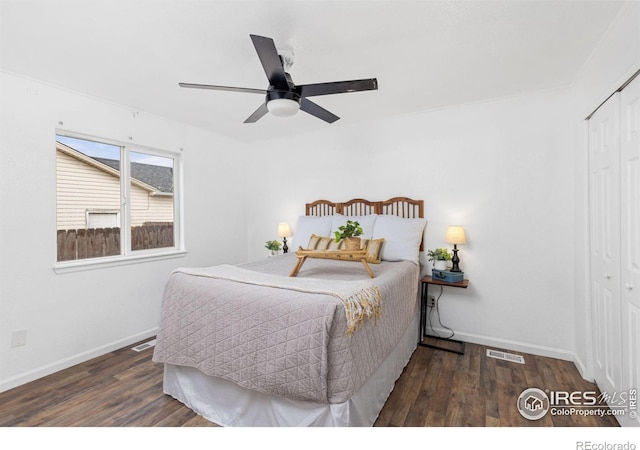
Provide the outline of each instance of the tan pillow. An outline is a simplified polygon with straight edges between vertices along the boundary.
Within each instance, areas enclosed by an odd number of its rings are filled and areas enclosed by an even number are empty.
[[[341,242],[336,243],[334,238],[328,237],[319,236],[312,234],[310,238],[309,243],[307,247],[308,250],[344,250],[344,240],[339,241]]]
[[[381,257],[382,249],[384,242],[383,237],[378,239],[363,239],[362,241],[361,248],[366,248],[366,262],[377,264],[381,262]]]
[[[308,250],[344,250],[345,245],[345,241],[343,240],[337,243],[333,237],[325,237],[312,234],[307,247]],[[384,243],[383,237],[378,239],[361,239],[361,249],[366,249],[366,262],[377,264],[381,262],[382,247]]]

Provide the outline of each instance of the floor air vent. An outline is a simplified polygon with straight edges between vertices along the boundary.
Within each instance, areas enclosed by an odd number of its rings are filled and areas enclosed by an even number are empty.
[[[155,339],[139,345],[136,346],[131,349],[137,352],[140,352],[147,349],[155,346],[156,342],[156,340]]]
[[[504,352],[499,351],[490,349],[487,349],[486,353],[488,357],[514,362],[522,364],[525,364],[524,358],[522,356]]]

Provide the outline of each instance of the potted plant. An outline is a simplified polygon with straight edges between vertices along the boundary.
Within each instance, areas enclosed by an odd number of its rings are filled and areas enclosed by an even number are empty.
[[[277,255],[279,250],[280,250],[281,245],[279,241],[275,240],[269,240],[271,241],[266,241],[265,246],[269,251],[269,256],[273,256]]]
[[[433,262],[435,270],[446,270],[447,266],[447,261],[449,261],[453,258],[447,248],[438,248],[434,250],[429,250],[427,254],[428,256],[428,260]]]
[[[361,240],[359,237],[363,232],[363,230],[359,223],[356,221],[347,220],[346,225],[339,226],[338,229],[339,231],[334,232],[336,242],[339,243],[343,238],[345,241],[345,248],[348,250],[359,250],[361,245]]]

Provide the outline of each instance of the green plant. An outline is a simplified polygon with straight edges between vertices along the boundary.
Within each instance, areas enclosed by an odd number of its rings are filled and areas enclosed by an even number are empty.
[[[448,249],[444,248],[438,248],[434,250],[429,250],[427,254],[428,256],[428,260],[431,261],[440,260],[444,261],[448,261],[452,259],[452,255],[450,254]]]
[[[336,242],[340,242],[340,240],[347,238],[356,237],[360,236],[363,232],[363,230],[359,223],[356,221],[347,220],[346,226],[345,224],[337,228],[339,231],[334,232]]]
[[[271,241],[266,241],[266,243],[265,247],[269,250],[273,251],[277,251],[280,250],[281,246],[280,242],[276,240],[269,240]]]

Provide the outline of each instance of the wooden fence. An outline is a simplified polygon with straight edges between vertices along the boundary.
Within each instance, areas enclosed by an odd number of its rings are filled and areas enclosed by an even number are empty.
[[[57,261],[65,261],[117,255],[121,255],[120,240],[120,228],[98,228],[96,229],[57,230]],[[174,238],[173,223],[157,223],[153,224],[147,224],[131,228],[131,238],[132,250],[138,250],[170,247],[174,247]]]

